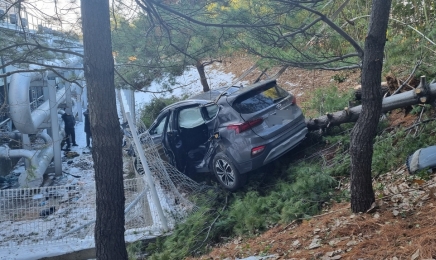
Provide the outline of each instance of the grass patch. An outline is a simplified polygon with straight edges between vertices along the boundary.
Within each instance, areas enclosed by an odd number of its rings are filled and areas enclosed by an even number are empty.
[[[372,168],[373,174],[381,174],[392,170],[404,163],[408,155],[421,148],[436,144],[436,121],[431,121],[426,124],[423,124],[420,128],[407,130],[401,129],[380,135],[375,138]]]
[[[353,90],[346,92],[340,92],[336,85],[332,85],[328,87],[323,87],[316,89],[309,99],[309,101],[304,103],[303,107],[304,113],[306,117],[318,117],[328,112],[334,112],[342,110],[348,106],[348,101],[353,100]]]

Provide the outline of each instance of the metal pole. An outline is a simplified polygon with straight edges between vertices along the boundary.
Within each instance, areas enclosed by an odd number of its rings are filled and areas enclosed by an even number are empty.
[[[22,148],[27,150],[31,150],[32,149],[31,146],[30,139],[28,134],[22,134]],[[26,170],[28,170],[30,166],[30,162],[31,163],[29,159],[25,159],[25,166]]]
[[[75,116],[72,110],[72,106],[71,89],[72,83],[65,81],[64,85],[65,87],[66,98],[65,101],[66,105],[66,109],[71,109],[71,113],[74,117]],[[65,78],[69,79],[71,77],[71,73],[72,72],[68,71],[63,74]]]
[[[61,176],[62,174],[61,147],[60,145],[62,141],[59,132],[59,123],[58,119],[56,95],[56,82],[54,76],[47,77],[48,81],[47,85],[49,94],[50,115],[52,139],[54,160],[55,176]]]
[[[76,101],[77,99],[76,105],[78,113],[78,121],[82,122],[84,121],[83,116],[83,109],[81,100],[82,96],[83,89],[78,85],[74,83],[72,83],[72,85],[74,84],[74,89],[76,93]]]
[[[131,103],[129,107],[133,110],[133,118],[136,118],[136,110],[135,103],[136,105],[135,101],[136,103],[134,92],[135,91],[131,90],[128,92],[130,93]]]
[[[4,93],[4,104],[9,104],[8,95],[9,90],[8,79],[7,77],[3,77]],[[3,65],[2,71],[4,75],[6,72],[6,67],[4,67],[5,63],[4,61],[4,57],[2,56],[0,56],[0,60],[2,67]],[[11,120],[8,118],[9,121],[7,129],[8,131],[12,131],[12,127]],[[6,122],[1,122],[3,123],[0,123],[0,127],[5,123]],[[5,15],[6,17],[6,14]]]
[[[151,194],[152,199],[156,206],[164,231],[167,232],[168,228],[167,221],[163,213],[162,207],[160,203],[159,198],[157,194],[156,188],[154,184],[148,164],[145,156],[145,152],[144,151],[137,135],[135,126],[132,119],[129,111],[126,111],[126,116],[133,139],[139,155],[137,155],[140,159],[144,169],[146,180],[149,186]]]

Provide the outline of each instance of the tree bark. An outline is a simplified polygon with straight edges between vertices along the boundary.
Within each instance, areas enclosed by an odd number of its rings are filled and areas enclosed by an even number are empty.
[[[351,133],[350,156],[351,154],[351,208],[353,212],[364,212],[370,208],[375,199],[372,183],[371,173],[371,169],[373,150],[373,142],[382,109],[381,77],[383,62],[383,55],[386,38],[386,33],[388,22],[391,3],[391,0],[373,0],[368,34],[365,41],[362,69],[362,110],[356,124]]]
[[[97,259],[127,259],[127,255],[124,237],[124,197],[122,159],[122,139],[116,106],[114,79],[114,62],[112,54],[109,7],[109,0],[82,0],[81,4],[84,51],[84,73],[87,85],[87,91],[89,102],[89,113],[91,128],[93,135],[93,147],[92,156],[94,161],[96,194],[96,209],[95,242]]]
[[[203,92],[206,92],[210,90],[205,73],[205,67],[203,63],[199,60],[196,63],[196,67],[198,72],[200,76],[200,81],[203,88]]]
[[[428,102],[436,98],[436,84],[430,84],[428,92],[425,91],[420,88],[413,90],[394,95],[383,99],[382,106],[382,113],[387,112],[395,109],[409,106],[419,104],[424,102]],[[350,108],[346,108],[342,111],[333,112],[317,118],[311,119],[306,119],[306,124],[309,130],[312,131],[329,128],[330,127],[337,126],[344,123],[355,122],[357,121],[362,110],[362,106],[361,105]]]

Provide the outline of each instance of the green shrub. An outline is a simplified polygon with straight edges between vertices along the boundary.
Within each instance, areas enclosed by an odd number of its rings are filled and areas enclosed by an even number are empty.
[[[150,103],[145,104],[143,108],[141,109],[140,114],[140,118],[141,120],[147,128],[152,124],[159,114],[161,110],[167,106],[180,100],[181,99],[174,97],[170,97],[172,98],[153,98]]]
[[[373,174],[381,174],[392,170],[400,165],[405,163],[407,157],[412,153],[418,149],[421,148],[436,144],[436,138],[435,134],[436,130],[436,122],[434,121],[423,125],[415,135],[415,128],[407,131],[403,129],[396,132],[386,133],[375,138],[372,167]]]
[[[305,109],[305,115],[308,116],[317,117],[323,115],[328,112],[334,112],[342,110],[348,106],[348,101],[353,100],[353,91],[351,90],[348,92],[340,92],[336,86],[333,85],[329,87],[323,87],[316,89],[312,96],[310,98]],[[311,111],[316,111],[316,114],[311,114],[310,115]]]
[[[156,242],[149,245],[147,250],[151,255],[146,259],[157,260],[172,260],[183,259],[187,256],[191,255],[204,253],[206,243],[202,243],[212,237],[207,233],[208,227],[212,225],[214,217],[213,212],[210,208],[204,207],[191,215],[185,222],[178,225],[175,229],[172,234],[164,238],[158,238]]]
[[[334,75],[333,74],[332,78],[335,82],[340,83],[344,82],[347,78],[347,76],[343,73],[339,73]]]
[[[260,192],[252,190],[244,194],[240,194],[236,195],[230,208],[225,214],[226,218],[232,220],[234,234],[240,235],[247,234],[254,234],[259,231],[265,230],[269,225],[279,223],[286,223],[291,220],[312,215],[318,213],[323,202],[328,201],[331,196],[331,189],[336,184],[336,180],[327,173],[323,171],[321,165],[313,162],[307,162],[303,161],[289,167],[283,178],[279,178],[269,190]]]

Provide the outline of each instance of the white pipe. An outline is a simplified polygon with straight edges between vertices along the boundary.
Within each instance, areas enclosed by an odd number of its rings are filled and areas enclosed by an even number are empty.
[[[12,75],[10,84],[9,93],[10,116],[17,130],[25,134],[35,134],[38,130],[39,126],[50,117],[50,105],[48,100],[32,112],[29,105],[30,103],[28,92],[29,93],[30,82],[37,80],[41,80],[42,78],[41,74],[37,73],[17,73]],[[56,96],[57,104],[62,103],[65,99],[65,89],[62,89],[57,92]]]
[[[0,132],[0,138],[6,138],[16,140],[20,140],[21,138],[21,133],[17,132],[13,131],[15,132]]]
[[[76,99],[76,105],[77,111],[78,121],[82,122],[84,121],[83,116],[83,109],[81,100],[82,100],[83,91],[83,87],[80,86],[74,83],[73,86],[74,86],[74,90],[76,93],[77,98]],[[82,70],[79,74],[78,78],[83,78],[84,76],[84,74]]]
[[[55,77],[51,77],[47,76],[48,81],[47,85],[48,91],[48,99],[50,107],[51,107],[50,112],[50,119],[51,127],[52,131],[51,132],[53,141],[54,163],[54,168],[56,176],[62,176],[62,170],[61,147],[61,140],[62,142],[61,134],[58,132],[60,129],[57,110],[58,102],[57,104],[56,94]]]
[[[10,116],[16,128],[23,134],[36,134],[38,127],[50,117],[50,105],[48,100],[31,113],[29,103],[30,105],[29,94],[30,82],[39,80],[43,80],[43,75],[40,73],[34,72],[32,73],[17,73],[12,75],[11,78],[9,90],[9,94]],[[46,62],[47,65],[63,66],[77,69],[81,69],[82,65],[82,58],[78,57],[73,57],[62,60],[58,60]],[[66,97],[65,93],[67,92],[65,88],[63,88],[57,92],[56,97],[57,104],[64,102]],[[56,77],[57,75],[53,72],[48,72],[47,77]],[[36,68],[40,68],[40,66],[32,66]]]
[[[42,133],[37,136],[45,141],[45,146],[43,149],[34,151],[25,149],[11,149],[5,145],[0,147],[0,157],[7,158],[11,158],[24,157],[30,161],[30,167],[24,172],[19,176],[19,183],[20,187],[40,187],[43,181],[43,176],[53,157],[52,139],[47,133]]]

